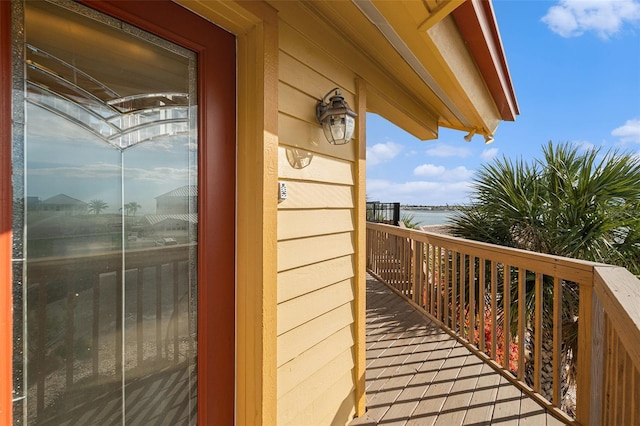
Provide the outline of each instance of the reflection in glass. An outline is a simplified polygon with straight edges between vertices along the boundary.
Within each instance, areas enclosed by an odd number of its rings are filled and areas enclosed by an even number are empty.
[[[92,12],[88,19],[84,7],[70,2],[27,1],[25,9],[25,35],[26,109],[24,197],[25,299],[19,310],[27,318],[24,357],[14,368],[25,368],[25,420],[30,424],[182,424],[195,422],[195,311],[197,209],[195,55],[150,35],[137,37],[119,28],[127,25]]]

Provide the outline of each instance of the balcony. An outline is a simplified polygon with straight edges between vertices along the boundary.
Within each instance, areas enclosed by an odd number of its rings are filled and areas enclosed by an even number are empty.
[[[369,280],[367,291],[367,378],[368,412],[353,424],[412,422],[419,424],[448,423],[482,424],[500,422],[540,424],[640,424],[640,304],[640,281],[623,268],[513,249],[451,237],[379,224],[367,223],[367,269],[386,286]],[[567,319],[565,307],[573,296],[577,301],[576,314]],[[573,344],[566,345],[572,334],[575,338]]]

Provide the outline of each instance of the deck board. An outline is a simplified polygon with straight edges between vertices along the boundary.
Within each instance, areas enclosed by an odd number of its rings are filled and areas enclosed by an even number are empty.
[[[444,426],[465,425],[557,425],[563,423],[553,417],[541,406],[496,372],[491,367],[377,280],[368,275],[367,281],[366,376],[367,410],[364,416],[351,422],[351,426],[372,425],[440,425]]]

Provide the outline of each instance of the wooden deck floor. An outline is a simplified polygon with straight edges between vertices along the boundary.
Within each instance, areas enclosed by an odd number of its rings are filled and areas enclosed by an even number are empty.
[[[488,365],[376,279],[367,276],[367,370],[366,374],[367,412],[363,417],[354,420],[351,425],[483,425],[560,425],[564,424],[546,412],[544,408],[510,383]]]

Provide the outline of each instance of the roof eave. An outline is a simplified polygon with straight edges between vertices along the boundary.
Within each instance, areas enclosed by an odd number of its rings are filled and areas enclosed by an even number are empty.
[[[502,119],[508,121],[513,121],[520,112],[505,55],[504,50],[492,4],[489,0],[468,0],[454,10],[451,14],[475,61],[485,81]]]

